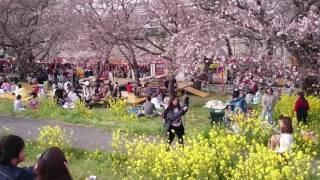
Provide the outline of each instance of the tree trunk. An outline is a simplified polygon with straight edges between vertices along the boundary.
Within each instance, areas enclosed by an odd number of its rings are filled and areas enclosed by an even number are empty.
[[[226,44],[227,48],[228,54],[229,57],[233,56],[231,45],[230,40],[228,37],[225,37]]]
[[[269,56],[270,54],[270,56],[274,54],[274,49],[272,44],[272,40],[268,39],[267,42],[266,46],[268,54]]]
[[[132,67],[133,75],[135,81],[135,85],[134,94],[138,96],[139,94],[138,90],[139,90],[140,81],[139,77],[140,79],[139,71],[138,67],[134,67],[134,65],[130,66]]]
[[[100,59],[97,64],[96,78],[96,82],[99,82],[100,81],[101,73],[102,75],[101,64],[101,59]]]
[[[109,46],[111,47],[106,51],[106,58],[104,62],[103,63],[102,68],[101,65],[101,60],[99,60],[99,63],[97,69],[96,80],[99,80],[103,72],[105,71],[107,64],[109,64],[109,56],[113,48],[113,46]]]
[[[18,55],[16,62],[17,62],[19,77],[20,75],[20,79],[25,79],[29,73],[30,74],[34,69],[35,71],[34,66],[35,66],[34,59],[33,54],[32,56],[29,52],[28,55]]]
[[[304,91],[308,89],[311,85],[310,83],[306,82],[307,78],[306,73],[307,72],[312,69],[308,69],[307,65],[311,63],[311,65],[313,61],[312,59],[308,59],[310,58],[304,54],[306,53],[305,51],[301,51],[301,49],[297,48],[296,48],[293,46],[287,46],[287,48],[292,55],[298,60],[298,64],[297,69],[299,73],[299,88]]]
[[[305,69],[303,61],[302,60],[299,64],[299,70],[298,68],[299,76],[299,88],[303,90],[304,89],[305,89],[304,83],[305,85],[304,81],[305,77],[304,79],[303,73],[305,72]]]
[[[133,69],[133,74],[135,81],[136,87],[137,87],[139,86],[140,82],[140,80],[139,67],[136,61],[133,61],[132,66],[131,64],[132,71]],[[136,89],[138,88],[136,88],[134,88]]]

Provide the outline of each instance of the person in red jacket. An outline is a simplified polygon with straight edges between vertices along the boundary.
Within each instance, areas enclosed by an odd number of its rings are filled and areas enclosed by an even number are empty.
[[[296,112],[298,123],[304,122],[302,123],[307,124],[308,111],[310,107],[309,108],[309,104],[307,100],[305,99],[304,94],[303,92],[299,92],[298,95],[299,96],[295,104],[294,110],[295,114]]]
[[[128,93],[133,93],[133,87],[131,83],[129,81],[126,86],[126,89]]]

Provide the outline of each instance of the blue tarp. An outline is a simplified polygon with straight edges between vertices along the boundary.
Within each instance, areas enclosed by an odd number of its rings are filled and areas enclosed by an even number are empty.
[[[234,99],[229,102],[229,105],[234,108],[238,107],[238,109],[239,107],[241,111],[245,113],[247,112],[247,104],[245,100],[245,97],[241,97]],[[232,110],[234,110],[233,108]]]

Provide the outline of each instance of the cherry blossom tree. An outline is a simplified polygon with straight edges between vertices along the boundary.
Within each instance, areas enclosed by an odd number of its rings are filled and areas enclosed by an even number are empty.
[[[2,0],[0,7],[0,46],[10,48],[17,60],[19,70],[21,75],[25,75],[30,69],[36,59],[40,60],[47,56],[50,50],[62,36],[63,34],[58,22],[60,17],[59,4],[59,0],[30,0],[26,1],[14,0]]]
[[[271,56],[273,56],[278,47],[284,47],[293,55],[298,59],[301,69],[300,71],[305,71],[305,65],[308,64],[313,63],[319,58],[320,54],[319,34],[320,30],[319,22],[320,16],[320,2],[316,0],[285,0],[281,1],[269,0],[228,0],[224,1],[220,0],[196,0],[202,10],[215,14],[219,12],[218,16],[224,26],[229,28],[229,32],[225,35],[249,39],[256,44],[261,44],[260,49],[260,54],[265,54]]]
[[[300,71],[305,71],[305,65],[310,64],[314,64],[319,57],[320,46],[319,45],[319,7],[320,2],[316,0],[286,0],[282,1],[268,0],[186,0],[174,1],[154,0],[153,11],[157,18],[161,26],[167,33],[167,47],[163,53],[175,60],[178,66],[184,64],[192,70],[200,63],[202,63],[203,58],[217,47],[222,45],[229,46],[228,51],[230,51],[230,38],[246,39],[254,45],[252,51],[248,52],[248,55],[253,56],[263,64],[266,59],[278,59],[276,52],[279,48],[284,48],[299,60],[300,67]],[[299,81],[303,82],[303,76]]]
[[[139,14],[137,12],[140,5],[141,7],[142,2],[137,0],[136,1],[126,0],[98,0],[100,1],[84,0],[76,1],[71,0],[70,5],[75,8],[73,9],[76,18],[78,18],[82,26],[81,31],[82,36],[85,36],[84,40],[88,41],[92,41],[91,45],[98,46],[93,49],[101,49],[101,53],[110,54],[111,49],[117,49],[127,61],[130,68],[133,70],[136,84],[139,84],[139,75],[138,68],[139,70],[137,54],[142,51],[141,48],[143,48],[141,35],[143,31],[145,23],[138,22],[138,18]],[[105,49],[109,49],[106,52]]]

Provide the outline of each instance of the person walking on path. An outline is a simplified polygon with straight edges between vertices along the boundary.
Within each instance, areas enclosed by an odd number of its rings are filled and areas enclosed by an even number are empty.
[[[308,114],[309,108],[310,110],[309,104],[305,97],[304,98],[304,94],[303,92],[299,92],[298,94],[298,98],[296,102],[295,101],[294,112],[296,113],[298,122],[299,123],[307,124],[307,120]]]
[[[272,88],[269,88],[266,93],[266,94],[263,95],[262,100],[262,108],[261,119],[266,120],[271,124],[273,124],[273,120],[272,117],[275,104],[276,100],[276,98],[273,94],[273,92]]]
[[[179,144],[183,145],[183,137],[185,133],[184,127],[182,121],[182,116],[185,115],[188,110],[188,106],[185,106],[181,107],[180,104],[179,99],[177,96],[173,96],[170,100],[168,106],[164,112],[163,115],[165,123],[165,128],[166,134],[168,137],[168,144],[170,145],[174,139],[175,135],[177,135],[179,140]]]

